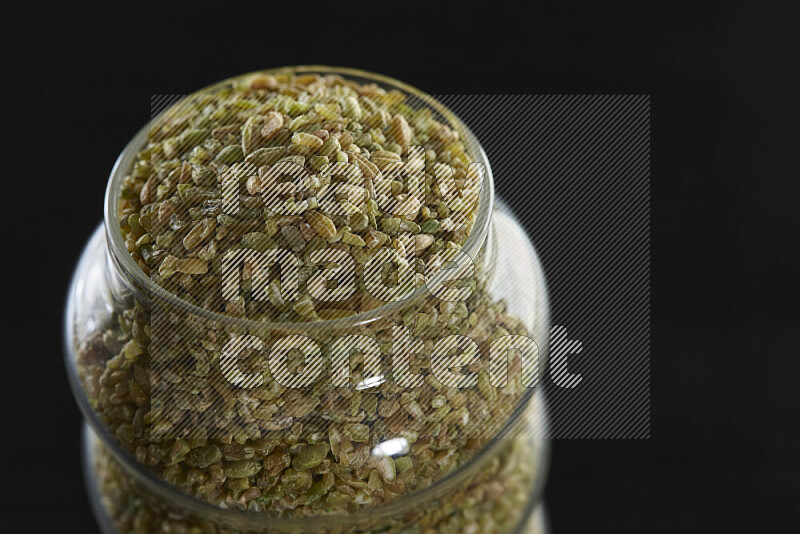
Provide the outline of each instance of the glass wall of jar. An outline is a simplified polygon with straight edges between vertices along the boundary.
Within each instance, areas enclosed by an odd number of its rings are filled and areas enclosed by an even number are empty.
[[[492,171],[479,144],[466,127],[441,104],[411,87],[377,75],[343,69],[304,67],[237,77],[187,97],[187,102],[272,76],[291,80],[313,74],[316,78],[376,84],[380,95],[412,120],[422,108],[460,135],[467,154],[481,164],[480,192],[460,257],[436,243],[428,253],[455,262],[468,257],[457,282],[442,279],[445,268],[429,276],[424,261],[404,286],[399,273],[388,302],[363,294],[329,304],[307,300],[303,306],[273,298],[288,286],[283,268],[276,278],[258,277],[258,254],[280,248],[256,235],[226,263],[225,257],[210,262],[217,273],[232,265],[233,277],[217,276],[217,302],[227,289],[237,295],[262,293],[265,297],[219,310],[193,297],[191,270],[180,280],[187,291],[180,296],[148,278],[146,254],[136,262],[131,253],[131,232],[139,221],[120,208],[127,181],[143,151],[170,140],[159,137],[169,123],[169,111],[134,138],[119,158],[107,187],[105,226],[92,237],[77,267],[69,299],[65,325],[67,366],[78,403],[102,444],[104,463],[128,490],[159,497],[138,500],[157,517],[156,503],[182,497],[195,519],[217,521],[215,528],[237,524],[228,514],[243,518],[239,530],[250,531],[267,519],[273,531],[282,523],[322,516],[339,519],[365,533],[378,527],[356,525],[358,513],[390,518],[390,524],[442,525],[456,517],[469,518],[464,493],[505,465],[534,465],[531,469],[515,469],[515,487],[530,491],[542,480],[543,466],[538,453],[519,463],[520,450],[541,450],[540,430],[522,432],[547,352],[547,305],[541,268],[527,237],[508,211],[495,204]],[[248,235],[269,220],[268,210],[249,210],[240,218],[225,216],[219,203],[188,186],[183,188],[193,222],[216,216],[218,225]],[[517,503],[501,517],[508,530],[520,522],[525,506],[504,483],[481,489],[478,505],[492,503],[491,497]],[[315,271],[308,263],[298,266],[297,283],[307,285]],[[369,257],[355,258],[361,279],[368,274]],[[404,223],[413,244],[420,225]],[[450,293],[450,301],[434,295],[431,286]],[[140,242],[161,237],[148,235],[134,235]],[[500,356],[492,368],[489,355]]]

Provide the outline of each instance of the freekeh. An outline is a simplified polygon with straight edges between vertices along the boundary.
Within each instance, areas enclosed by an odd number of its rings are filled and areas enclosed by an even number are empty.
[[[149,139],[123,182],[118,203],[120,228],[129,253],[141,270],[182,304],[155,296],[132,300],[114,311],[114,320],[83,343],[80,360],[84,385],[100,420],[125,452],[165,480],[200,499],[221,506],[280,515],[347,513],[392,501],[430,486],[472,460],[526,404],[539,373],[538,350],[525,325],[487,292],[491,249],[484,246],[472,257],[462,251],[474,229],[485,171],[473,164],[459,131],[402,93],[330,76],[285,74],[248,76],[218,90],[191,95],[154,122]],[[511,435],[509,448],[526,442]],[[488,462],[485,475],[497,470],[496,462]]]
[[[304,284],[321,266],[308,257],[322,249],[343,250],[355,260],[349,267],[357,280],[368,266],[380,270],[387,286],[408,285],[407,277],[424,278],[439,270],[465,243],[474,223],[485,172],[482,164],[471,161],[459,131],[437,120],[429,108],[414,102],[398,91],[386,91],[374,85],[358,85],[334,76],[305,77],[301,82],[256,76],[220,90],[188,97],[156,119],[148,146],[142,150],[123,186],[119,207],[121,227],[128,249],[141,268],[158,284],[191,303],[234,316],[265,320],[315,321],[378,307],[382,303],[365,294],[364,283],[357,283],[348,300],[336,306],[313,301]],[[221,269],[227,255],[249,250],[263,253],[276,248],[292,251],[302,265],[297,276],[298,299],[285,300],[277,296],[278,282],[268,289],[273,298],[264,300],[242,288],[241,299],[222,298]],[[403,289],[390,291],[395,299],[406,293]]]

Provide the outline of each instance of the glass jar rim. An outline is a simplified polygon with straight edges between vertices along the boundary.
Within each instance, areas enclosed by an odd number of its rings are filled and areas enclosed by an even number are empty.
[[[136,157],[148,138],[151,124],[145,124],[127,144],[115,162],[107,184],[104,205],[104,225],[109,249],[114,263],[135,286],[178,310],[190,313],[198,317],[245,328],[268,329],[290,332],[306,332],[354,327],[382,319],[389,314],[426,297],[428,291],[424,284],[420,286],[407,298],[385,303],[377,308],[348,317],[302,322],[295,321],[273,322],[239,318],[208,310],[186,301],[151,280],[134,260],[127,248],[121,232],[118,203],[121,186]],[[220,89],[234,82],[260,74],[301,73],[335,74],[344,77],[358,78],[399,90],[421,101],[441,115],[462,135],[472,157],[477,158],[485,170],[479,197],[475,223],[461,250],[474,260],[488,236],[495,199],[494,181],[490,164],[484,150],[473,133],[456,115],[440,102],[426,93],[401,81],[386,76],[352,68],[315,65],[302,66],[287,66],[255,71],[231,77],[205,87],[190,94],[186,98]]]

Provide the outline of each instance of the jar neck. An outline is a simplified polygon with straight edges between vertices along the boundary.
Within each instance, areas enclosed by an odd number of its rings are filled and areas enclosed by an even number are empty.
[[[146,125],[131,140],[120,155],[112,171],[106,191],[104,222],[111,261],[110,266],[118,286],[125,286],[146,302],[155,299],[198,316],[216,320],[241,321],[243,327],[255,326],[280,329],[287,331],[307,331],[311,328],[329,329],[364,324],[389,316],[399,310],[431,296],[423,285],[406,298],[386,304],[344,319],[289,323],[281,322],[272,323],[242,319],[233,319],[229,316],[207,310],[184,300],[160,286],[146,275],[133,259],[122,236],[118,204],[120,199],[124,179],[133,167],[138,153],[148,143],[151,125]],[[312,66],[286,69],[282,68],[262,72],[265,74],[284,71],[328,73],[354,79],[362,83],[376,83],[388,89],[400,90],[439,115],[457,132],[465,147],[481,171],[481,187],[473,225],[461,251],[469,257],[479,272],[491,266],[492,259],[491,218],[495,203],[492,171],[482,147],[470,130],[446,107],[428,95],[399,81],[370,73],[349,69]],[[213,91],[226,90],[254,73],[250,73],[220,82],[210,87],[202,89],[186,98]],[[156,117],[153,122],[158,122],[161,117]]]

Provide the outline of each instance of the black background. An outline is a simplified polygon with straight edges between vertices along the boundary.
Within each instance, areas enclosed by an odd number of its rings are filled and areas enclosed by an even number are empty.
[[[298,64],[345,65],[383,73],[432,93],[631,93],[652,95],[652,282],[651,439],[632,441],[555,441],[546,498],[554,532],[786,532],[798,529],[798,465],[797,350],[789,336],[797,330],[798,233],[797,229],[799,17],[797,8],[759,3],[588,5],[561,4],[558,9],[498,4],[434,6],[393,3],[391,12],[371,4],[328,2],[321,13],[295,1],[285,10],[264,2],[260,9],[232,3],[193,3],[180,9],[134,2],[88,8],[17,2],[3,4],[2,185],[3,340],[2,398],[5,414],[2,435],[3,532],[91,532],[96,530],[84,492],[79,461],[80,416],[68,389],[62,361],[61,322],[68,280],[79,252],[101,217],[105,181],[122,146],[149,117],[151,94],[183,94],[228,76],[261,68]]]

